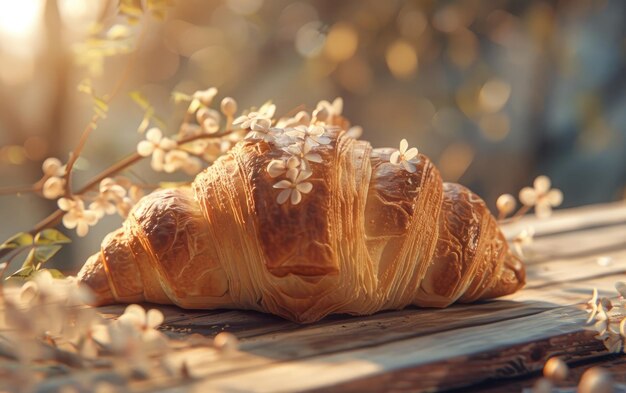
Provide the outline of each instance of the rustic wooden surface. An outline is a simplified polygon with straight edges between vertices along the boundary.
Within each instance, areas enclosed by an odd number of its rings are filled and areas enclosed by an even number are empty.
[[[186,311],[173,307],[160,307],[167,317],[162,329],[172,336],[184,336],[193,333],[212,336],[222,331],[232,332],[240,339],[240,352],[217,360],[214,355],[195,348],[186,354],[194,379],[181,385],[164,379],[143,381],[135,390],[261,392],[290,391],[335,391],[348,392],[391,391],[404,392],[460,389],[464,391],[516,391],[531,386],[549,357],[558,356],[574,366],[570,380],[563,382],[573,386],[583,370],[594,364],[601,364],[616,372],[616,379],[623,382],[626,375],[626,359],[606,353],[603,346],[585,326],[586,313],[581,305],[589,299],[593,288],[597,287],[601,296],[615,296],[614,283],[626,278],[626,203],[619,203],[557,212],[551,220],[541,221],[528,217],[505,227],[505,233],[510,240],[523,228],[533,226],[536,232],[535,241],[525,249],[528,283],[526,288],[512,296],[479,304],[454,306],[443,310],[413,308],[399,311],[384,312],[365,317],[333,316],[315,324],[302,326],[268,315],[252,312],[228,311]],[[102,314],[113,318],[123,310],[123,306],[101,307]]]

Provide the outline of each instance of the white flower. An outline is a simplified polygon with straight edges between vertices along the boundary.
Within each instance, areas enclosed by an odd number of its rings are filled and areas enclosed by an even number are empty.
[[[139,329],[144,331],[156,328],[162,324],[164,320],[164,315],[159,309],[150,309],[147,313],[144,308],[136,304],[132,304],[127,306],[123,314],[117,319],[121,323],[128,323]]]
[[[312,146],[303,142],[302,142],[291,145],[284,149],[287,152],[300,159],[302,170],[308,170],[310,167],[309,161],[317,163],[323,162],[321,155],[317,153],[311,152]]]
[[[267,171],[271,177],[275,178],[286,173],[288,170],[297,168],[301,164],[298,158],[292,155],[286,162],[283,160],[271,160],[267,167]]]
[[[263,118],[259,118],[252,121],[251,126],[251,131],[246,134],[245,139],[253,139],[262,140],[266,142],[271,142],[275,140],[275,137],[283,133],[284,130],[277,128],[271,128],[271,120]]]
[[[186,173],[191,175],[196,174],[202,169],[202,165],[200,161],[195,157],[191,156],[188,152],[181,150],[175,149],[167,152],[164,158],[164,164],[163,168],[165,172],[170,173],[174,172],[179,169],[183,169]]]
[[[78,236],[83,237],[89,232],[89,226],[92,226],[96,224],[98,220],[98,216],[96,212],[84,208],[84,202],[80,199],[75,197],[74,199],[60,198],[57,203],[60,209],[66,212],[62,220],[64,226],[69,229],[77,228],[76,229]]]
[[[546,176],[539,176],[534,180],[533,187],[524,187],[519,194],[519,198],[522,203],[527,206],[534,206],[536,216],[540,218],[546,218],[550,216],[552,212],[552,208],[560,205],[563,199],[563,195],[561,191],[557,189],[551,189],[551,180]]]
[[[284,132],[290,136],[295,137],[304,141],[312,146],[324,145],[329,144],[332,140],[326,135],[326,130],[323,126],[316,125],[312,125],[308,126],[298,126]]]
[[[98,218],[102,218],[106,214],[114,214],[117,210],[117,206],[121,203],[126,195],[126,190],[114,180],[111,178],[105,178],[100,182],[98,195],[93,202],[89,205],[89,209],[95,212],[98,216]]]
[[[513,240],[513,245],[515,250],[520,257],[525,256],[523,251],[525,247],[533,243],[534,236],[535,232],[534,227],[527,227],[518,234]]]
[[[55,176],[50,176],[44,183],[42,190],[43,196],[48,199],[55,199],[61,196],[65,193],[66,180],[63,178]]]
[[[406,139],[402,139],[400,143],[399,150],[392,153],[390,157],[390,162],[395,165],[402,165],[407,172],[413,173],[417,170],[415,165],[418,161],[418,149],[414,147],[409,149],[408,147],[408,143]]]
[[[308,194],[312,189],[313,185],[309,182],[305,182],[305,180],[312,176],[312,172],[307,170],[299,171],[297,168],[287,170],[287,175],[288,180],[281,180],[272,187],[279,189],[284,189],[279,194],[277,198],[277,203],[282,204],[289,200],[290,200],[293,205],[300,203],[303,194]]]
[[[138,154],[144,157],[152,156],[151,166],[156,171],[162,171],[164,166],[164,161],[165,153],[175,148],[177,145],[176,141],[165,137],[163,137],[161,130],[157,128],[152,128],[146,132],[146,140],[139,142],[137,149]]]
[[[243,129],[253,129],[255,125],[257,129],[263,129],[263,126],[267,126],[264,128],[269,128],[271,124],[271,118],[261,113],[257,112],[250,112],[249,114],[240,116],[233,121],[233,125],[239,125]]]

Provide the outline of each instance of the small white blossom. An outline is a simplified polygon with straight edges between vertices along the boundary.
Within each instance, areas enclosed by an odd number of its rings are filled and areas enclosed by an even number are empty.
[[[256,124],[257,130],[265,128],[266,129],[270,127],[271,123],[271,118],[266,115],[262,113],[256,112],[250,112],[249,114],[240,116],[233,121],[233,125],[238,126],[243,129],[253,129]]]
[[[66,212],[63,217],[62,221],[64,226],[69,229],[77,228],[76,229],[78,236],[82,237],[86,236],[89,230],[89,226],[92,226],[96,224],[98,220],[98,216],[96,212],[84,208],[84,202],[80,199],[76,197],[72,199],[66,198],[60,198],[58,201],[58,205],[60,209]]]
[[[278,194],[277,201],[279,204],[283,204],[289,199],[293,205],[299,204],[302,199],[302,194],[308,194],[314,186],[309,182],[304,181],[313,175],[311,171],[305,170],[300,171],[296,168],[287,170],[287,175],[288,180],[281,180],[272,187],[279,189],[284,189]]]
[[[291,154],[299,159],[303,170],[309,170],[310,166],[309,162],[321,163],[323,160],[320,154],[311,151],[313,146],[303,142],[299,142],[289,146],[284,149],[287,152]]]
[[[283,130],[278,128],[271,127],[271,120],[262,118],[254,120],[251,124],[251,130],[246,134],[245,139],[251,139],[262,140],[266,142],[270,142],[274,141],[276,136],[282,134]]]
[[[292,155],[286,162],[283,160],[271,160],[267,167],[267,171],[271,177],[275,178],[284,174],[289,170],[297,168],[301,164],[298,158]]]
[[[100,182],[98,195],[93,202],[89,205],[89,209],[93,211],[97,214],[98,218],[102,218],[106,214],[114,214],[117,210],[117,205],[121,204],[126,194],[126,190],[114,180],[111,178],[105,178]]]
[[[140,142],[137,146],[137,151],[141,156],[146,157],[152,155],[151,166],[156,171],[162,171],[164,168],[164,163],[165,153],[175,148],[178,144],[174,140],[164,137],[161,130],[157,128],[152,128],[146,132],[146,140]]]
[[[563,195],[561,191],[557,189],[551,189],[551,180],[546,176],[539,176],[534,180],[533,187],[524,187],[519,194],[519,198],[523,205],[535,207],[535,214],[540,218],[546,218],[550,216],[552,212],[552,208],[560,205],[563,200]]]
[[[406,139],[402,139],[400,143],[399,150],[393,152],[390,157],[390,162],[395,165],[402,165],[407,172],[413,173],[417,170],[415,165],[418,161],[418,149],[414,147],[409,149],[408,147],[408,143]]]
[[[300,139],[312,146],[325,145],[329,144],[331,140],[326,134],[326,130],[323,126],[315,125],[307,126],[298,126],[291,129],[284,131],[288,135]]]

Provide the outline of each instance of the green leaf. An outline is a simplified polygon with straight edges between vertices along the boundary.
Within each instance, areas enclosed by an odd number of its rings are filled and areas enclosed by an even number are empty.
[[[43,271],[48,271],[54,279],[61,279],[65,278],[65,276],[62,272],[57,269],[42,269],[38,271],[40,272]]]
[[[28,279],[32,277],[36,271],[35,270],[32,266],[24,266],[6,278],[6,280],[13,279],[20,279],[24,280]]]
[[[62,247],[61,245],[47,245],[45,246],[39,246],[31,250],[27,259],[30,257],[30,253],[34,253],[33,258],[35,262],[43,264],[53,257]]]
[[[5,249],[14,249],[27,246],[32,245],[33,241],[33,236],[26,232],[21,232],[16,234],[10,238],[0,245],[0,250]]]
[[[71,243],[71,239],[69,238],[61,232],[55,229],[45,229],[40,232],[36,234],[34,239],[35,245],[63,244]]]

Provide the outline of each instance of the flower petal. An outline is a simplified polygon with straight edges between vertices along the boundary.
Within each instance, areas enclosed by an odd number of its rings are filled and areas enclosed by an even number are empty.
[[[558,206],[562,203],[563,199],[563,193],[558,189],[551,189],[546,196],[546,198],[548,202],[552,207],[556,207]]]
[[[414,147],[404,153],[404,159],[408,161],[414,158],[418,155],[418,149]]]
[[[162,312],[160,310],[156,309],[151,309],[147,312],[146,317],[146,326],[150,328],[154,328],[157,327],[162,324],[164,320],[164,316]]]
[[[297,168],[292,168],[288,170],[287,171],[286,176],[290,181],[291,183],[295,183],[297,178],[300,172]]]
[[[311,191],[313,187],[312,183],[308,182],[305,182],[297,184],[296,189],[297,190],[302,193],[306,194],[310,192]]]
[[[277,198],[277,202],[280,204],[282,204],[286,202],[289,198],[292,190],[290,189],[285,189],[278,194]]]
[[[316,153],[309,153],[305,155],[305,158],[309,161],[311,161],[317,163],[322,163],[323,161],[323,160],[320,154]]]
[[[282,189],[287,189],[292,188],[292,182],[291,182],[288,180],[282,180],[277,183],[273,185],[273,188]]]
[[[148,156],[154,151],[155,147],[155,145],[151,142],[145,140],[138,142],[137,149],[137,153],[143,157],[147,157]]]
[[[285,163],[281,160],[271,160],[267,167],[267,171],[272,178],[274,178],[281,175],[285,172]]]
[[[162,131],[158,128],[154,127],[154,128],[149,129],[146,134],[146,140],[155,143],[153,144],[158,144],[160,141],[162,137]]]
[[[399,149],[400,153],[404,154],[407,151],[408,147],[408,142],[406,139],[402,139],[400,143],[400,147]]]
[[[312,171],[308,170],[302,170],[297,176],[295,180],[294,181],[295,183],[299,183],[311,177],[313,173]]]
[[[546,193],[550,190],[551,184],[550,178],[544,175],[540,175],[542,176],[539,176],[535,179],[533,184],[536,191],[542,194]]]
[[[297,205],[302,199],[301,193],[296,189],[295,189],[291,191],[291,196],[290,200],[293,205]]]
[[[416,170],[416,166],[413,164],[405,160],[402,160],[401,163],[405,170],[411,173],[414,173]]]
[[[530,187],[524,187],[519,193],[519,199],[522,204],[526,206],[534,206],[537,201],[537,195],[535,189]]]
[[[398,165],[400,162],[400,153],[399,151],[395,151],[391,154],[390,159],[390,163],[396,165]]]

